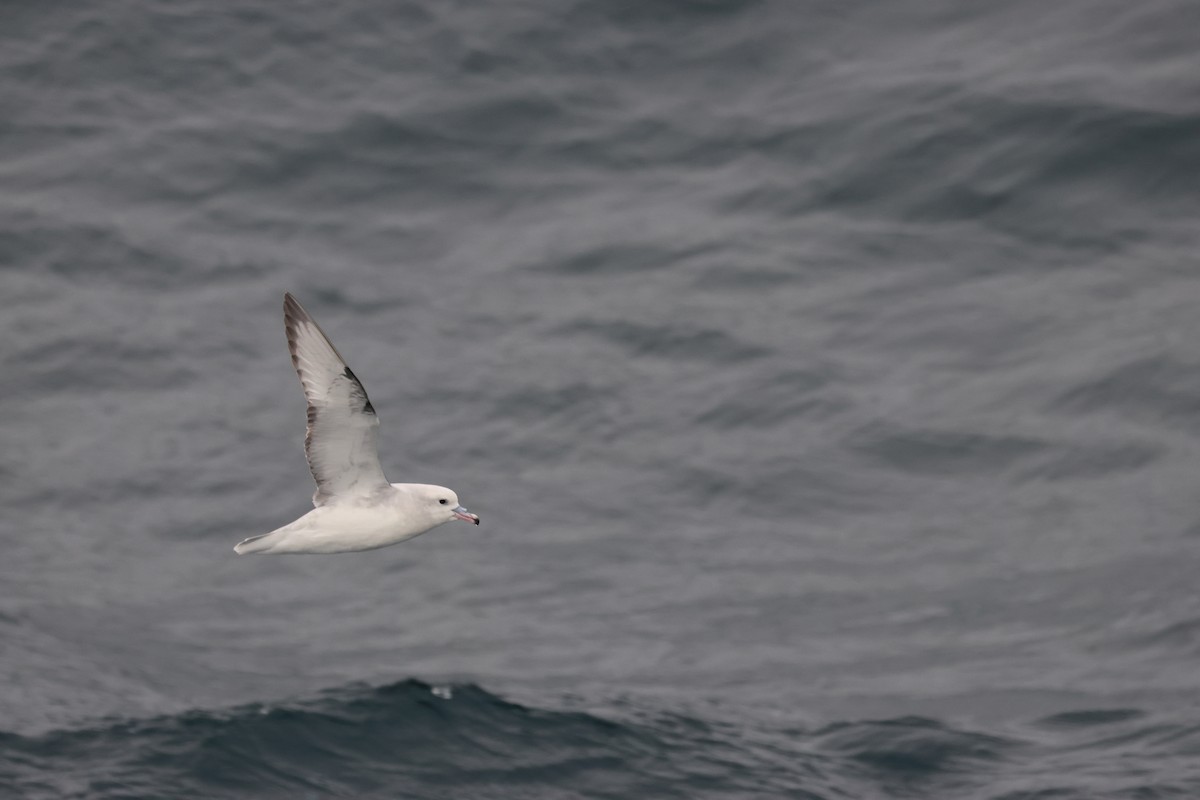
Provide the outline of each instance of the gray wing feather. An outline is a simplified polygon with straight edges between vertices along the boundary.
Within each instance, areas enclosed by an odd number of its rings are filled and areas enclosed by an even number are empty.
[[[389,486],[378,460],[377,445],[378,418],[361,383],[317,324],[289,292],[284,299],[284,314],[289,350],[308,403],[307,414],[306,456],[317,487],[313,499],[314,505],[322,505],[334,496],[366,496]]]

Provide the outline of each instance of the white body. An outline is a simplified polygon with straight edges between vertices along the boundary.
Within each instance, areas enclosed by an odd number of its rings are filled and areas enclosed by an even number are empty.
[[[426,501],[429,491],[443,488],[419,484],[390,484],[389,488],[374,496],[336,500],[317,507],[291,523],[263,536],[248,539],[234,547],[237,553],[292,554],[298,553],[327,554],[368,550],[384,547],[415,537],[456,518],[440,512],[448,506],[431,505]]]

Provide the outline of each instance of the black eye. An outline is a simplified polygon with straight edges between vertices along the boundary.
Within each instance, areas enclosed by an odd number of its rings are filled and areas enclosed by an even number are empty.
[[[439,504],[443,505],[447,504],[448,501],[445,499],[439,499]]]

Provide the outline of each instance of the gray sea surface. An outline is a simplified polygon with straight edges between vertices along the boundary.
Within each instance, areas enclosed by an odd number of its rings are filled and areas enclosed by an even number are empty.
[[[524,0],[510,3],[118,0],[5,5],[0,24],[0,796],[37,798],[328,797],[1193,798],[1200,790],[1200,5],[1180,0],[1036,3]],[[381,419],[381,458],[390,480],[449,484],[484,524],[446,526],[392,549],[333,557],[236,557],[234,542],[278,527],[310,509],[302,395],[286,353],[280,306],[284,290],[298,295],[361,378]]]

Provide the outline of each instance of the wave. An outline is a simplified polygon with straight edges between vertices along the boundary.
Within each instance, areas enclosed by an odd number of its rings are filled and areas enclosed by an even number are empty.
[[[507,701],[473,685],[436,687],[413,679],[382,687],[350,686],[306,701],[279,705],[254,704],[223,711],[195,711],[144,720],[111,720],[95,726],[28,737],[0,733],[0,788],[23,797],[93,798],[164,797],[293,797],[316,796],[387,797],[683,797],[789,793],[794,797],[822,797],[797,786],[795,763],[776,764],[773,756],[693,718],[663,715],[641,722],[614,722],[589,713],[531,708]]]
[[[1089,797],[1105,781],[1094,765],[1133,752],[1169,759],[1194,753],[1200,726],[1167,724],[1136,709],[1079,710],[1032,721],[1019,734],[965,730],[925,717],[841,722],[814,729],[748,726],[622,703],[618,720],[574,710],[534,708],[505,700],[475,685],[434,686],[414,679],[383,686],[350,685],[298,702],[247,705],[225,710],[197,710],[141,720],[115,719],[30,737],[0,732],[0,796],[39,798],[351,797],[360,798],[687,798],[780,797],[814,800],[853,797],[1014,797],[1013,786],[1037,787],[1061,798]],[[1142,781],[1128,791],[1178,792],[1185,784]]]

